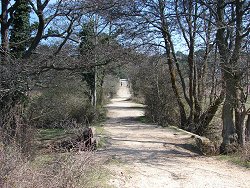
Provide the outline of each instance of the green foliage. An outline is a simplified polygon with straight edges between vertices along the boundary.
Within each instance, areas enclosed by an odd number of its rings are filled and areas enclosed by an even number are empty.
[[[98,122],[102,122],[106,120],[107,110],[105,107],[98,105],[96,108],[96,113],[95,111],[96,115],[96,119]]]
[[[93,54],[92,53],[95,47],[94,41],[95,39],[94,27],[94,23],[95,22],[91,21],[90,22],[83,24],[81,32],[79,34],[81,41],[79,47],[80,54],[84,57],[86,57],[91,58]],[[86,81],[87,85],[88,86],[91,93],[90,102],[93,98],[95,87],[95,75],[96,73],[95,68],[91,68],[86,71],[88,72],[83,72],[82,75],[83,80]]]
[[[240,156],[234,155],[221,155],[220,154],[219,159],[229,161],[240,166],[247,167],[245,168],[250,168],[250,161],[243,160]]]
[[[81,42],[79,48],[81,55],[86,55],[91,52],[94,48],[95,46],[94,42],[95,38],[94,26],[94,22],[92,21],[89,22],[84,24],[83,23],[82,30],[79,34],[80,38],[81,38]]]
[[[30,26],[30,30],[31,32],[37,30],[38,26],[39,26],[39,22],[33,22]]]
[[[86,81],[87,85],[91,91],[92,90],[95,88],[95,70],[91,69],[93,70],[90,70],[90,72],[83,72],[82,75],[83,81]]]
[[[139,116],[137,120],[142,123],[148,123],[149,121],[146,116]]]
[[[93,107],[89,98],[89,89],[85,82],[83,82],[80,78],[74,77],[74,81],[63,78],[66,75],[62,74],[57,75],[51,80],[50,84],[48,88],[41,88],[36,90],[31,93],[31,101],[26,112],[27,118],[31,120],[31,123],[35,126],[39,128],[66,128],[72,125],[72,122],[83,125],[83,126],[92,124],[97,121],[103,121],[106,117],[106,109],[101,106]]]
[[[44,140],[57,140],[65,137],[70,135],[70,134],[67,130],[60,128],[55,128],[53,129],[39,129],[38,134],[38,136],[39,140],[43,141]]]
[[[21,0],[15,12],[14,13],[11,31],[10,36],[10,49],[12,53],[15,57],[21,57],[22,55],[26,49],[27,48],[30,36],[30,20],[29,22],[30,15],[30,11],[29,2],[26,0]]]

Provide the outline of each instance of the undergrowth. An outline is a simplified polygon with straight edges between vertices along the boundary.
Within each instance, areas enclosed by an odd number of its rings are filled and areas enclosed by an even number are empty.
[[[32,160],[28,160],[22,157],[17,147],[12,146],[7,148],[1,148],[0,175],[0,182],[1,188],[34,188],[32,187],[41,188],[56,188],[60,187],[67,188],[77,188],[86,187],[90,188],[99,187],[110,187],[106,183],[110,173],[107,169],[103,168],[101,164],[96,160],[94,153],[88,152],[72,153],[68,153],[58,154],[53,153],[45,155],[40,155],[36,157]]]
[[[238,165],[248,168],[250,168],[250,143],[249,143],[244,147],[246,148],[240,148],[236,153],[228,155],[221,155],[220,154],[219,159],[226,160]]]

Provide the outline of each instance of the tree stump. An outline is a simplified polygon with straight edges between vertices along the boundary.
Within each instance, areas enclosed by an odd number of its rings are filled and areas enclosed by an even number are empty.
[[[83,150],[87,151],[91,151],[96,150],[97,144],[96,145],[96,141],[93,137],[93,132],[91,128],[89,127],[85,127],[82,134],[83,142],[84,143],[83,146]]]

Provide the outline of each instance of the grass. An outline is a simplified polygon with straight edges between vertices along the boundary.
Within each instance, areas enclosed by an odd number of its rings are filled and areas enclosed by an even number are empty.
[[[54,158],[53,154],[42,154],[44,155],[39,155],[35,158],[36,159],[32,161],[32,165],[39,168],[40,167],[44,165],[44,164],[48,164],[52,162],[53,160],[53,156]]]
[[[73,138],[77,133],[78,132],[82,130],[71,130],[59,128],[54,128],[56,129],[40,129],[38,130],[37,139],[39,146],[41,143],[41,145],[52,142],[62,140],[62,139]],[[97,136],[97,147],[100,148],[104,148],[108,143],[108,139],[105,132],[103,125],[100,123],[99,123],[94,126],[95,132],[95,136]]]
[[[61,165],[63,169],[59,169],[58,173],[64,173],[64,168],[68,168],[69,172],[65,170],[66,175],[73,179],[73,174],[78,174],[80,179],[76,180],[72,179],[72,181],[77,181],[76,184],[81,184],[81,187],[87,187],[91,188],[98,187],[109,188],[113,188],[107,183],[110,178],[111,172],[107,169],[101,164],[91,162],[90,168],[86,170],[82,169],[81,161],[74,157],[76,155],[73,153],[48,153],[50,154],[45,154],[37,156],[35,160],[30,164],[36,169],[47,168],[45,169],[53,168],[56,162]],[[39,141],[43,144],[47,142],[51,142],[70,137],[74,136],[74,132],[70,130],[64,129],[60,129],[39,129],[37,136],[38,141]],[[104,127],[100,125],[95,126],[95,134],[100,135],[98,143],[98,147],[105,147],[107,140],[106,136],[104,134]],[[74,159],[73,162],[68,161],[70,158]],[[85,153],[81,154],[81,155],[85,156]],[[83,175],[79,172],[82,171]],[[78,170],[76,169],[79,168],[78,172]],[[55,161],[58,160],[60,161]]]
[[[111,177],[111,172],[107,169],[101,166],[98,166],[94,168],[87,172],[88,178],[89,176],[89,180],[87,184],[87,186],[85,183],[84,187],[94,188],[98,187],[107,188],[113,188],[113,186],[108,185],[108,181]]]
[[[71,153],[57,154],[52,153],[48,155],[40,155],[35,158],[31,161],[27,162],[23,161],[19,161],[17,164],[18,168],[14,168],[11,173],[9,173],[8,177],[5,182],[6,187],[42,187],[46,188],[67,187],[84,187],[93,188],[97,187],[110,188],[112,187],[108,185],[108,181],[110,178],[111,172],[107,169],[100,163],[95,160],[95,155],[92,153],[84,153],[78,154]]]
[[[139,121],[141,123],[153,123],[145,116],[139,116],[135,118],[135,121]]]
[[[234,154],[235,155],[220,155],[219,154],[218,159],[223,160],[225,160],[233,163],[234,164],[238,165],[243,167],[250,168],[250,161],[241,160],[243,159],[238,155]]]
[[[39,129],[38,132],[38,140],[42,141],[51,140],[56,140],[64,138],[69,136],[73,134],[73,133],[68,131],[68,130],[57,128],[53,129]]]
[[[108,142],[107,132],[105,130],[102,124],[99,124],[95,126],[95,133],[97,137],[97,148],[105,148],[107,146]]]

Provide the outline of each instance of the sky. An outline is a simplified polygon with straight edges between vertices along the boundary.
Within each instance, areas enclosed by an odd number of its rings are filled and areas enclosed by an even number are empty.
[[[177,51],[181,51],[182,53],[186,53],[188,49],[184,46],[186,46],[183,42],[184,40],[179,36],[181,35],[175,35],[174,38],[174,43],[176,51],[177,53]],[[33,12],[31,12],[31,20],[30,18],[31,23],[37,22],[38,20],[37,15]],[[49,4],[52,4],[57,2],[59,0],[50,0]],[[50,40],[46,41],[43,41],[43,43],[46,43],[44,44],[48,43],[48,44],[52,41]],[[12,4],[16,1],[15,0],[11,0],[10,3],[11,4]],[[32,1],[35,2],[35,0]],[[43,1],[45,0],[41,0]]]

